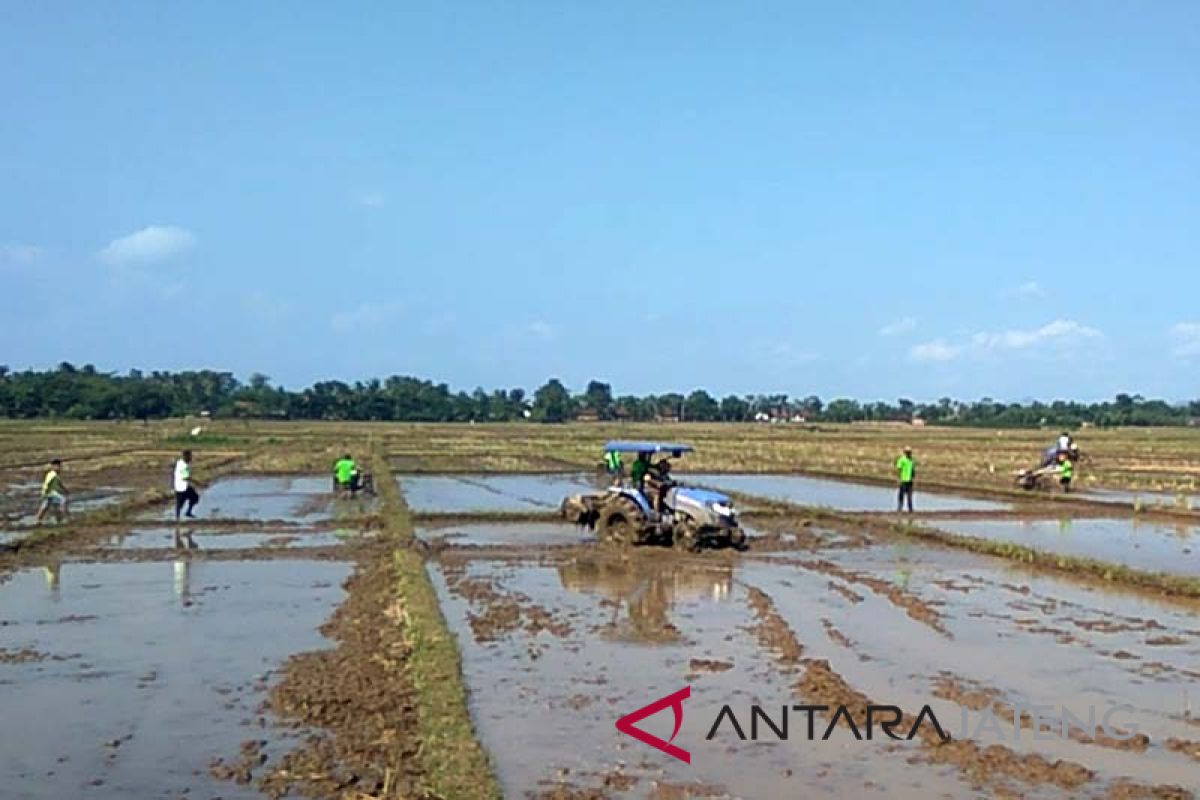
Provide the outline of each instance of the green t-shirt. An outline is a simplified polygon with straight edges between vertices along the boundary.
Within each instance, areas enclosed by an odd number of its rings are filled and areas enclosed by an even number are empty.
[[[641,459],[637,459],[633,463],[630,469],[630,475],[631,479],[635,485],[641,482],[648,470],[649,466],[648,462]]]
[[[896,462],[896,467],[900,481],[905,483],[913,481],[915,465],[913,459],[905,455],[901,455]]]
[[[1073,463],[1068,459],[1061,462],[1060,469],[1060,477],[1067,479],[1071,479],[1073,476]]]
[[[355,469],[355,462],[351,459],[340,459],[335,463],[334,472],[337,482],[343,484],[351,483],[352,475]]]

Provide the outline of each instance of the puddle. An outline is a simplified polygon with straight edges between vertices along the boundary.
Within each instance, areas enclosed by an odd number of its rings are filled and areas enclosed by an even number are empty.
[[[721,474],[690,474],[681,476],[681,480],[726,491],[735,492],[801,505],[827,507],[843,511],[890,511],[896,508],[896,490],[892,488],[795,475]],[[946,494],[935,494],[922,491],[918,483],[914,499],[914,508],[918,511],[994,511],[1009,509],[1007,504]]]
[[[363,533],[356,529],[332,530],[315,530],[302,529],[259,532],[207,530],[200,526],[179,527],[178,535],[174,527],[140,528],[113,534],[99,541],[96,547],[107,550],[149,550],[178,548],[208,550],[237,550],[264,547],[287,547],[296,548],[330,546],[363,537]],[[189,538],[194,547],[188,545]]]
[[[862,747],[836,736],[828,742],[739,742],[731,733],[712,743],[704,738],[725,702],[746,710],[755,701],[771,707],[793,702],[792,675],[783,674],[769,652],[763,652],[751,627],[755,620],[733,566],[683,564],[661,558],[636,561],[566,561],[558,566],[479,560],[430,568],[448,622],[458,635],[477,729],[495,764],[506,797],[522,797],[559,786],[602,790],[606,797],[712,797],[923,798],[932,796],[985,797],[942,768],[907,764],[909,749],[876,747],[866,760]],[[673,760],[615,731],[615,719],[686,685],[692,693],[675,743],[694,753],[690,766]],[[671,736],[671,713],[664,710],[638,726],[665,739]]]
[[[206,489],[201,489],[201,502],[196,508],[196,515],[201,518],[256,520],[285,520],[302,524],[312,524],[327,521],[337,516],[362,513],[371,507],[372,501],[368,496],[351,499],[334,499],[331,489],[331,479],[326,476],[272,476],[268,477],[237,477],[221,479]],[[141,518],[170,520],[174,518],[173,500],[161,508],[150,512]]]
[[[425,513],[441,512],[446,513],[524,512],[557,510],[565,496],[599,488],[595,478],[584,474],[559,474],[555,475],[419,475],[397,476],[397,481],[408,505],[413,511]]]
[[[60,798],[193,797],[258,798],[252,790],[209,777],[210,760],[235,756],[243,740],[265,737],[260,729],[242,724],[254,720],[271,672],[291,653],[325,646],[317,629],[344,595],[340,587],[351,567],[327,562],[212,562],[180,560],[170,563],[126,564],[76,564],[18,572],[0,587],[0,647],[10,650],[30,649],[45,658],[0,665],[0,701],[7,731],[21,733],[0,738],[0,763],[6,796],[52,800]],[[273,756],[288,743],[279,731],[272,731],[268,753]]]
[[[1020,521],[956,521],[952,523],[937,523],[939,527],[958,533],[990,539],[1016,543],[1049,552],[1090,558],[1143,570],[1196,576],[1200,574],[1200,526],[1181,524],[1166,524],[1129,519],[1091,519],[1065,518],[1060,520]]]
[[[416,528],[415,535],[426,542],[444,538],[446,544],[458,546],[495,546],[506,545],[529,546],[561,546],[596,542],[594,534],[582,527],[555,523],[520,523],[508,524],[482,523],[478,524],[457,524],[441,526],[422,526]]]
[[[1137,491],[1102,489],[1095,489],[1078,493],[1079,496],[1087,499],[1146,508],[1163,508],[1173,510],[1200,510],[1200,495],[1188,493],[1175,493],[1155,491]]]

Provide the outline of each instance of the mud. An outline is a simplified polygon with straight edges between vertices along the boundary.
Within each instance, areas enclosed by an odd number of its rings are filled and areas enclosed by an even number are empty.
[[[488,523],[427,525],[416,528],[415,534],[420,540],[445,546],[464,547],[488,547],[512,545],[530,547],[545,547],[568,546],[596,542],[595,534],[582,527],[559,523],[526,523],[516,524]]]
[[[395,572],[385,550],[363,560],[347,585],[348,599],[321,630],[338,644],[336,648],[291,656],[281,671],[281,681],[271,690],[266,708],[301,730],[318,729],[259,776],[257,785],[270,798],[297,794],[314,797],[416,797],[419,743],[412,733],[417,728],[416,709],[402,668],[411,645],[405,640],[402,619],[405,610],[396,604],[394,586]]]

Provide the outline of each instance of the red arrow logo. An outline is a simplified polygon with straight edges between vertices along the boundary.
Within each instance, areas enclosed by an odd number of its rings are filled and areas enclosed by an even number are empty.
[[[691,759],[689,752],[671,744],[682,724],[683,714],[682,702],[690,696],[690,685],[651,703],[617,720],[616,725],[617,730],[657,749],[672,757],[689,764]],[[636,727],[636,723],[668,707],[672,708],[674,715],[674,728],[670,738],[665,741]]]

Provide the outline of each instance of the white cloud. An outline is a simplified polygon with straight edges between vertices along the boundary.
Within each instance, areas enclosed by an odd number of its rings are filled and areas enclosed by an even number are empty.
[[[1073,320],[1058,319],[1034,329],[1018,329],[996,332],[977,332],[957,343],[949,343],[941,339],[917,345],[910,349],[910,356],[914,361],[943,362],[966,356],[981,357],[989,354],[1038,351],[1060,351],[1068,349],[1082,341],[1103,338],[1102,332]]]
[[[1177,358],[1189,359],[1195,357],[1200,357],[1200,322],[1179,322],[1170,329],[1171,336],[1176,342],[1176,346],[1172,352]]]
[[[40,260],[45,254],[45,250],[39,246],[15,243],[0,244],[0,265],[6,264],[13,265],[28,265]]]
[[[356,201],[358,205],[367,208],[378,208],[386,205],[386,198],[382,193],[376,192],[368,192],[359,195]]]
[[[913,360],[921,362],[945,362],[953,360],[962,355],[964,348],[960,346],[950,345],[941,339],[913,346],[910,350],[910,356]]]
[[[527,326],[527,331],[529,335],[536,339],[543,341],[551,341],[557,338],[558,334],[557,327],[547,322],[538,320],[531,323]]]
[[[1021,298],[1041,298],[1046,296],[1046,290],[1036,281],[1028,281],[1007,292],[1011,296]]]
[[[895,337],[913,331],[917,326],[917,320],[915,317],[907,316],[890,323],[882,327],[879,331],[879,335],[885,337]]]
[[[142,265],[166,261],[191,249],[196,244],[196,237],[189,230],[175,226],[156,226],[152,225],[126,236],[115,239],[99,252],[99,256],[102,261],[114,265]]]
[[[336,313],[330,318],[330,328],[339,333],[353,333],[378,327],[396,315],[401,309],[401,303],[394,301],[383,301],[379,302],[365,302],[352,309]]]
[[[996,333],[978,333],[971,337],[972,344],[985,350],[1024,350],[1052,343],[1066,343],[1083,339],[1093,339],[1102,337],[1101,331],[1083,325],[1073,320],[1058,319],[1038,328],[1029,330],[1012,330]]]

